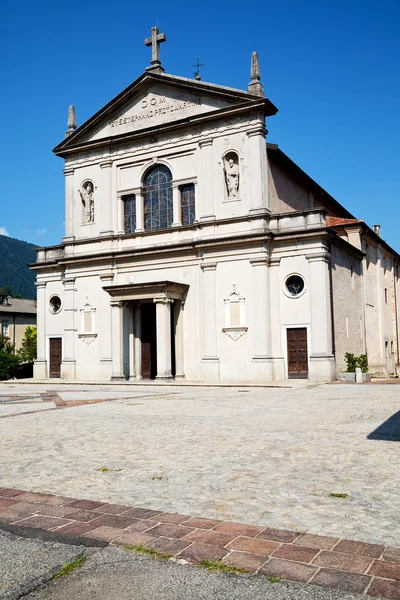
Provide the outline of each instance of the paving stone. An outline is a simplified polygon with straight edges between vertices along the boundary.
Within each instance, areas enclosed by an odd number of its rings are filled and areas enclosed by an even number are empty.
[[[95,501],[87,500],[77,500],[73,502],[68,505],[73,508],[78,508],[86,510],[91,510],[97,508],[99,508],[105,504],[105,503]]]
[[[74,521],[87,522],[96,519],[100,518],[101,516],[100,514],[90,510],[78,509],[73,509],[72,510],[70,506],[62,507],[70,510],[65,515],[66,518],[70,518],[76,520]],[[103,523],[106,524],[108,523]]]
[[[278,548],[274,553],[274,558],[280,558],[299,562],[308,563],[318,554],[318,550],[316,549],[286,544]]]
[[[371,544],[357,541],[349,540],[343,540],[335,547],[335,551],[341,552],[374,558],[379,558],[384,550],[384,546],[382,545]]]
[[[255,573],[266,561],[266,557],[246,552],[239,552],[233,551],[232,553],[225,557],[222,562],[227,565],[237,567],[243,569],[247,572]]]
[[[37,503],[43,502],[50,503],[52,496],[45,494],[33,492],[26,492],[20,495],[19,494],[18,501]]]
[[[368,574],[374,575],[380,577],[400,581],[400,564],[392,562],[381,560],[374,560],[372,565],[368,572]]]
[[[42,508],[37,514],[42,515],[56,517],[66,517],[72,519],[76,519],[76,514],[82,512],[78,509],[74,509],[68,506],[55,506],[47,505]],[[79,518],[76,520],[85,520]]]
[[[6,498],[0,498],[0,510],[4,509],[5,508],[10,507],[16,504],[17,502],[18,501]]]
[[[115,515],[103,515],[105,516],[100,516],[96,519],[96,523],[100,526],[104,526],[113,527],[121,529],[125,529],[137,522],[132,518]]]
[[[107,542],[113,541],[122,536],[126,532],[122,529],[115,528],[106,526],[103,526],[92,530],[85,534],[84,535],[89,538]]]
[[[125,530],[119,530],[122,534],[114,542],[120,545],[146,545],[154,540],[159,536],[154,536],[146,533],[136,532],[128,532]],[[100,529],[111,529],[109,528],[104,528],[104,527]]]
[[[73,536],[79,536],[84,534],[97,528],[97,527],[94,521],[90,523],[82,522],[72,522],[64,526],[57,530],[58,532],[67,534]]]
[[[284,543],[290,543],[299,536],[299,533],[293,531],[276,529],[272,528],[266,528],[257,535],[256,537]]]
[[[156,536],[162,536],[172,538],[181,538],[193,531],[193,529],[187,527],[165,523],[160,523],[162,524],[158,525],[147,531],[152,535]]]
[[[11,497],[15,497],[20,495],[26,493],[26,490],[20,490],[11,488],[1,488],[0,495],[0,497],[4,497],[6,498]]]
[[[337,571],[323,568],[314,576],[310,583],[316,584],[325,587],[333,588],[348,592],[357,593],[363,593],[366,589],[372,578],[366,575],[343,572],[345,571]]]
[[[180,524],[189,519],[189,517],[190,516],[177,513],[161,513],[161,514],[157,516],[157,521],[164,523],[176,524]]]
[[[261,532],[263,528],[261,527],[249,525],[244,525],[239,523],[231,522],[224,522],[215,528],[216,532],[217,531],[236,534],[237,536],[241,535],[250,537],[255,536]]]
[[[306,533],[301,535],[295,539],[294,544],[299,545],[305,547],[315,548],[327,550],[331,550],[335,545],[338,541],[338,539],[325,536],[309,534]]]
[[[138,520],[128,527],[128,531],[134,531],[143,532],[155,526],[155,521],[147,520]]]
[[[395,581],[391,581],[377,578],[372,581],[372,583],[368,591],[368,595],[375,597],[384,598],[388,600],[400,600],[400,583]]]
[[[229,542],[235,538],[235,534],[220,533],[220,532],[205,530],[196,530],[185,536],[185,539],[189,540],[193,542],[200,542],[216,546],[223,547]]]
[[[394,562],[400,562],[400,548],[390,547],[386,547],[383,554],[383,558],[386,560]]]
[[[192,542],[188,540],[184,539],[172,539],[164,537],[160,537],[153,541],[146,543],[147,547],[153,548],[163,553],[168,554],[175,555],[181,552],[186,548],[192,544]]]
[[[124,513],[124,516],[132,517],[140,519],[149,519],[157,517],[157,516],[162,514],[162,512],[157,510],[140,508],[134,508]]]
[[[126,505],[110,504],[103,504],[101,507],[93,509],[95,513],[96,512],[99,512],[103,514],[122,514],[133,508],[134,507]]]
[[[323,551],[313,560],[313,564],[326,567],[362,574],[365,573],[371,564],[371,559],[366,557],[350,555],[333,551]]]
[[[225,549],[216,547],[212,545],[194,542],[192,545],[187,548],[177,555],[177,558],[182,558],[189,561],[198,562],[205,559],[206,560],[214,561],[221,560],[229,551]]]
[[[26,518],[23,520],[17,521],[18,525],[33,528],[38,528],[48,530],[63,526],[69,523],[70,521],[65,519],[59,518],[36,515],[31,517]]]
[[[259,573],[270,576],[278,577],[295,581],[306,582],[317,572],[317,568],[310,565],[303,564],[280,559],[271,558],[260,570]]]
[[[212,529],[218,525],[222,523],[222,521],[220,520],[211,519],[198,517],[192,517],[183,523],[186,526],[203,529]]]
[[[254,553],[255,554],[268,556],[269,555],[279,548],[279,543],[273,541],[256,538],[238,537],[228,544],[228,548],[238,550]]]

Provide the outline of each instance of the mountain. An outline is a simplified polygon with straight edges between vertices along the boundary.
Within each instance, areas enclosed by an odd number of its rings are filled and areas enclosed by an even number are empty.
[[[19,294],[28,299],[36,299],[36,289],[34,284],[36,277],[36,273],[28,268],[27,264],[36,262],[36,246],[30,243],[1,235],[0,236],[0,286],[10,286],[12,295]]]

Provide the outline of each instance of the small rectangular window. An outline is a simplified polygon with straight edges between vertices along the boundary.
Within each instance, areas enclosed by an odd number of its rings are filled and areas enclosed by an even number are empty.
[[[385,303],[388,304],[388,292],[387,288],[384,289]]]
[[[354,290],[354,269],[352,265],[350,266],[351,282],[351,289]]]
[[[3,336],[8,337],[9,335],[9,321],[7,320],[3,320],[1,323],[1,332]]]
[[[134,233],[136,226],[136,199],[135,194],[132,194],[121,197],[124,203],[124,229],[125,233]]]
[[[190,225],[194,223],[195,217],[195,188],[194,184],[188,184],[180,187],[181,203],[181,219],[182,225]]]

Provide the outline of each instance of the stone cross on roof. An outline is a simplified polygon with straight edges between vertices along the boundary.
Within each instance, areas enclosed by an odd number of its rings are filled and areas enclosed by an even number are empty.
[[[162,33],[159,33],[159,30],[157,26],[152,27],[151,37],[145,39],[145,46],[152,46],[152,56],[151,65],[145,69],[148,71],[152,71],[156,73],[164,72],[164,69],[161,64],[160,57],[160,43],[166,41],[166,35]]]

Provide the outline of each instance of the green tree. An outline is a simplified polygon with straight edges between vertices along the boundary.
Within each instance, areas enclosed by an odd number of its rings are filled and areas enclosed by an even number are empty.
[[[14,346],[9,339],[10,338],[0,335],[0,380],[4,380],[11,379],[17,375],[19,369],[20,363],[20,358],[14,354]]]
[[[11,289],[9,286],[5,285],[4,285],[0,287],[0,296],[10,296],[11,294]]]
[[[4,336],[5,335],[0,334],[0,350],[10,354],[14,354],[14,346],[8,337]]]
[[[24,337],[22,341],[21,346],[17,353],[19,358],[22,363],[33,363],[36,358],[37,354],[37,326],[27,326],[25,332]]]

